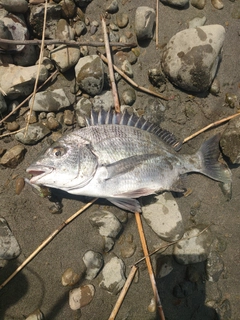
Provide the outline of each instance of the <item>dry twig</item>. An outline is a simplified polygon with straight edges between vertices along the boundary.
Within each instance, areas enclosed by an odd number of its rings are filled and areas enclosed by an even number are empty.
[[[12,279],[29,263],[46,245],[50,243],[55,236],[71,222],[77,217],[84,211],[94,203],[97,199],[98,198],[94,198],[93,200],[88,203],[61,224],[48,238],[44,240],[40,246],[20,265],[4,282],[0,285],[0,290]]]
[[[99,42],[94,41],[90,42],[91,41],[81,41],[79,42],[71,40],[70,41],[64,40],[55,39],[53,40],[44,40],[44,44],[46,45],[50,45],[57,44],[55,45],[61,44],[74,47],[86,46],[97,47],[103,47],[105,46],[104,42],[97,41]],[[31,40],[22,40],[24,41],[18,40],[14,40],[4,39],[0,38],[0,43],[6,44],[25,45],[41,45],[42,41],[37,39]],[[137,44],[135,43],[128,43],[114,42],[110,42],[109,46],[116,47],[121,47],[132,48],[137,46]]]
[[[112,92],[114,100],[115,111],[118,113],[120,112],[120,105],[117,91],[114,74],[113,69],[112,58],[110,49],[108,36],[107,32],[106,25],[104,17],[101,17],[103,31],[104,37],[105,48],[107,57],[109,73],[110,80],[111,82]]]
[[[210,124],[207,126],[196,132],[183,140],[183,144],[184,143],[195,137],[201,133],[204,132],[209,129],[219,125],[232,119],[240,115],[240,113],[236,113],[236,114],[230,116],[223,119],[222,119]]]
[[[155,96],[167,101],[170,99],[156,92],[150,90],[141,86],[140,86],[135,82],[131,79],[122,71],[116,66],[113,63],[113,67],[115,71],[116,71],[126,80],[132,85],[139,90]],[[99,52],[98,53],[99,55],[104,62],[108,64],[108,60],[104,55]]]
[[[114,320],[119,310],[127,292],[132,282],[138,268],[134,265],[133,265],[126,281],[123,288],[122,288],[121,292],[113,309],[110,315],[108,320]]]
[[[41,45],[39,59],[37,72],[34,87],[33,94],[29,112],[27,122],[25,133],[26,136],[28,129],[32,112],[35,99],[35,96],[37,91],[37,87],[40,71],[41,64],[43,55],[44,46],[45,32],[46,27],[47,9],[48,4],[47,0],[45,0],[44,15],[43,28]]]
[[[145,237],[142,225],[140,214],[137,211],[135,214],[135,217],[141,242],[143,250],[144,255],[146,260],[146,264],[147,266],[154,295],[154,298],[158,309],[159,315],[161,320],[165,320],[164,312],[163,311],[160,298],[158,292],[155,279],[151,262],[149,255]]]

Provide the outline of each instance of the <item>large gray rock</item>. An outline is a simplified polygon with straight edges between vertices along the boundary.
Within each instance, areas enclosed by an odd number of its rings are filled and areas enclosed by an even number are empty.
[[[203,92],[208,90],[216,74],[219,61],[219,57],[223,44],[225,36],[225,30],[223,26],[219,25],[209,25],[207,26],[198,27],[195,29],[186,29],[177,33],[176,35],[171,38],[164,50],[162,60],[162,67],[164,72],[169,79],[169,80],[182,89],[193,92]]]
[[[104,81],[104,73],[102,60],[100,59],[98,55],[89,55],[80,59],[75,67],[75,71],[76,81],[80,88],[92,96],[93,96],[102,92]]]
[[[21,96],[27,96],[32,92],[36,78],[38,67],[37,65],[26,67],[16,66],[11,64],[7,66],[0,66],[0,86],[7,95],[7,97],[11,99],[15,99]],[[39,78],[39,82],[42,82],[46,80],[48,76],[48,71],[45,66],[41,65],[40,68]]]

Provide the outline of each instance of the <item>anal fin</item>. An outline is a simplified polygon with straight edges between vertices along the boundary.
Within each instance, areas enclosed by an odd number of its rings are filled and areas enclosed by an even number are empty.
[[[139,201],[135,199],[129,198],[115,198],[111,197],[106,199],[109,201],[118,207],[119,207],[125,210],[132,212],[142,212],[142,210]]]

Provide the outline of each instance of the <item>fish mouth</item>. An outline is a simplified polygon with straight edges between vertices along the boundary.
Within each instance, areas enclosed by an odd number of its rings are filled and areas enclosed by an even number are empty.
[[[34,166],[30,166],[30,167],[26,169],[26,172],[32,175],[32,178],[30,179],[30,183],[37,184],[39,183],[37,182],[46,175],[51,173],[54,169],[53,167]]]

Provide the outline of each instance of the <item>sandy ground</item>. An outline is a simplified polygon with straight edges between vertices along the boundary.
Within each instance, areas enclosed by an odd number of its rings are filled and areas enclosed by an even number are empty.
[[[47,320],[94,319],[107,319],[118,297],[109,294],[98,287],[99,277],[91,282],[95,287],[96,291],[93,301],[80,312],[71,311],[68,304],[68,295],[69,289],[61,285],[61,275],[66,268],[71,267],[80,273],[83,269],[82,255],[88,250],[102,251],[102,240],[97,232],[88,221],[89,213],[97,209],[100,204],[95,204],[68,226],[0,292],[0,319],[22,319],[39,307]],[[206,125],[214,121],[232,114],[237,111],[224,106],[225,93],[239,94],[240,75],[239,64],[239,20],[232,19],[231,14],[235,2],[225,1],[223,10],[215,10],[208,0],[205,8],[201,11],[191,6],[183,10],[178,10],[159,4],[159,41],[162,46],[177,32],[186,28],[188,20],[203,14],[208,18],[206,24],[222,24],[226,29],[223,57],[218,74],[221,85],[221,92],[219,96],[191,97],[170,85],[168,94],[176,94],[179,98],[167,106],[161,125],[182,139]],[[222,293],[222,301],[229,299],[233,316],[220,318],[236,320],[240,319],[239,312],[240,295],[239,291],[240,269],[239,229],[240,221],[239,210],[240,170],[239,166],[231,166],[233,179],[233,192],[231,201],[226,201],[217,183],[205,177],[194,174],[188,176],[186,180],[187,187],[194,190],[189,197],[178,196],[177,200],[183,217],[186,229],[197,224],[210,225],[213,232],[227,245],[226,250],[221,253],[225,269],[218,282],[218,286]],[[22,249],[22,253],[16,260],[10,261],[0,271],[0,282],[7,278],[15,268],[37,248],[41,242],[63,222],[81,207],[86,199],[77,199],[61,193],[63,207],[62,214],[51,214],[48,208],[51,204],[48,199],[39,197],[28,184],[19,196],[15,192],[15,175],[27,177],[25,170],[43,147],[43,141],[35,146],[28,147],[24,160],[14,169],[1,168],[0,190],[1,208],[1,216],[7,220]],[[186,277],[186,267],[174,264],[174,271],[165,278],[157,280],[166,319],[171,320],[181,319],[186,320],[194,319],[205,320],[215,319],[212,309],[204,305],[206,291],[204,279],[199,283],[191,296],[181,300],[173,297],[172,291],[175,284]],[[153,295],[145,263],[140,263],[139,282],[132,284],[116,319],[127,319],[152,320],[157,318],[156,313],[150,313],[147,308]],[[134,76],[139,85],[149,87],[148,74],[149,69],[157,66],[159,59],[159,53],[153,41],[145,47],[141,47],[141,54],[137,63],[133,66]],[[132,264],[142,256],[142,252],[134,216],[128,213],[128,221],[124,226],[123,235],[132,234],[137,248],[133,257],[124,260],[127,275]],[[224,125],[199,136],[184,146],[181,152],[194,152],[206,138],[224,130]],[[128,13],[132,24],[136,6],[146,5],[146,1],[140,1],[120,1],[120,9]],[[106,1],[93,1],[85,11],[90,18],[98,20]],[[137,91],[137,100],[134,106],[141,111],[150,106],[152,101],[157,99]],[[155,245],[161,244],[161,240],[154,234],[148,226],[144,223],[149,250],[153,250]],[[0,147],[9,148],[17,143],[11,136],[0,140]],[[184,105],[189,102],[195,112],[189,119],[184,116]],[[118,214],[120,210],[106,203],[103,208]],[[196,203],[200,204],[195,217],[189,213]],[[119,255],[120,243],[117,241],[113,252]],[[161,255],[172,255],[170,249]],[[121,80],[119,90],[126,87]],[[198,270],[204,270],[204,264],[200,264]],[[153,6],[152,2],[148,1],[148,6]],[[85,279],[80,284],[88,283]]]

